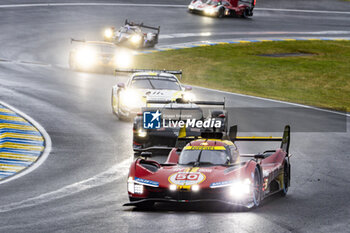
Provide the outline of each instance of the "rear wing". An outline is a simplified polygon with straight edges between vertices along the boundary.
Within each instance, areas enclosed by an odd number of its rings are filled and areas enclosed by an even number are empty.
[[[165,70],[147,69],[115,69],[115,72],[130,73],[147,72],[162,73],[166,73],[176,75],[180,75],[180,79],[182,79],[182,70]]]
[[[190,103],[198,105],[202,105],[219,106],[223,106],[224,110],[225,108],[225,98],[224,101],[187,101],[182,98],[179,98],[174,101],[168,100],[148,100],[147,99],[146,104],[162,104],[179,103]]]
[[[231,141],[235,142],[236,141],[281,141],[281,145],[280,148],[286,152],[288,154],[289,154],[290,138],[290,126],[288,125],[287,124],[284,128],[284,132],[282,137],[274,137],[270,136],[266,137],[252,136],[237,136],[237,125],[230,127],[229,133],[229,137]]]
[[[132,22],[131,22],[126,19],[125,21],[125,25],[136,26],[145,28],[155,30],[157,31],[157,34],[161,33],[160,32],[160,26],[156,27],[144,25],[143,22],[139,24]]]

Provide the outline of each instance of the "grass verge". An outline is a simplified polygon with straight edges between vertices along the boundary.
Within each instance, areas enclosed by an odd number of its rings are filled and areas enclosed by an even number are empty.
[[[135,66],[139,68],[174,69],[182,69],[184,73],[183,82],[189,84],[227,91],[293,102],[331,109],[350,111],[350,41],[310,41],[267,42],[218,45],[167,51],[137,56]],[[301,53],[314,54],[309,56],[272,57],[258,56],[264,54],[283,54],[285,53]]]

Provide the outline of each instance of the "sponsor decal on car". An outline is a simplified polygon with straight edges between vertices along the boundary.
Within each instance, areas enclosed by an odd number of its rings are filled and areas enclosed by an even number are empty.
[[[222,181],[220,182],[215,182],[210,184],[210,188],[216,188],[228,186],[233,183],[231,182],[233,181]]]
[[[193,185],[202,183],[206,178],[206,177],[203,173],[199,172],[179,172],[175,173],[170,176],[169,175],[168,181],[173,184],[182,186],[187,185]]]
[[[183,149],[188,150],[226,150],[224,146],[187,146]]]
[[[134,182],[137,183],[150,186],[155,187],[159,187],[159,182],[148,180],[136,177],[135,176]]]

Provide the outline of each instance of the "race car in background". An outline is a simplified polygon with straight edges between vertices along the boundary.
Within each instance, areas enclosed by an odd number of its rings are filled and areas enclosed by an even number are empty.
[[[253,10],[256,4],[256,0],[192,0],[188,7],[189,12],[194,13],[203,14],[208,16],[212,16],[222,18],[225,16],[239,16],[245,18],[250,17],[248,16],[253,16]]]
[[[118,31],[114,27],[108,28],[104,32],[104,40],[110,42],[123,46],[135,49],[144,48],[149,48],[153,47],[158,43],[158,39],[160,31],[160,26],[156,27],[147,26],[142,23],[138,24],[137,23],[129,22],[126,20],[124,25]],[[142,29],[150,29],[156,32],[146,32]]]
[[[225,101],[192,101],[179,98],[174,100],[147,100],[147,107],[142,109],[142,113],[137,115],[134,120],[133,129],[133,148],[136,156],[140,155],[144,148],[149,151],[152,147],[157,151],[162,150],[163,152],[170,151],[175,145],[178,138],[189,137],[199,137],[202,132],[219,132],[226,133],[228,120],[225,108]],[[159,126],[155,128],[149,128],[145,127],[145,114],[152,112],[159,112]],[[213,106],[220,106],[221,109],[216,108]],[[200,120],[200,124],[196,123]]]
[[[117,68],[126,68],[130,66],[132,62],[133,55],[132,51],[127,49],[118,47],[113,43],[97,41],[90,41],[71,39],[71,43],[75,42],[75,46],[71,50],[69,54],[69,65],[70,69],[78,71],[101,72],[113,72]]]
[[[130,202],[123,205],[127,206],[150,207],[156,202],[190,203],[197,202],[218,202],[250,208],[259,206],[261,201],[268,196],[279,193],[284,197],[287,193],[290,185],[291,171],[289,148],[290,140],[290,126],[285,126],[283,137],[237,137],[237,126],[232,126],[230,130],[229,140],[222,139],[222,134],[218,133],[207,134],[199,139],[191,140],[183,147],[176,147],[171,150],[165,163],[161,164],[154,160],[147,159],[153,154],[146,151],[142,153],[142,158],[138,158],[131,164],[127,181],[128,193]],[[280,148],[255,154],[240,154],[235,141],[281,141]]]
[[[122,83],[113,86],[111,101],[113,113],[121,120],[131,120],[139,113],[143,107],[146,107],[146,100],[157,100],[170,101],[179,98],[183,98],[189,100],[194,100],[194,95],[189,91],[193,89],[188,86],[183,86],[175,75],[179,75],[181,80],[182,74],[182,70],[160,70],[138,69],[115,69],[116,73],[132,73],[126,84]]]

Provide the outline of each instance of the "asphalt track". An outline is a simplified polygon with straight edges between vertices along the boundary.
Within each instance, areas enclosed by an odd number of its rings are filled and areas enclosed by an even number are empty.
[[[121,206],[127,201],[126,186],[126,176],[131,153],[131,123],[118,121],[111,113],[110,102],[111,86],[118,82],[114,76],[71,72],[66,68],[70,37],[92,39],[99,39],[102,28],[108,25],[119,25],[127,18],[161,25],[162,35],[210,32],[211,36],[181,36],[174,38],[161,38],[160,45],[212,39],[269,37],[268,32],[277,32],[275,36],[286,37],[282,32],[289,32],[288,37],[299,36],[310,36],[308,32],[323,32],[323,36],[349,36],[350,18],[347,14],[292,12],[282,12],[267,10],[258,10],[252,19],[226,19],[220,20],[190,15],[181,7],[166,8],[161,7],[113,6],[53,6],[41,7],[0,8],[0,99],[29,115],[44,127],[52,139],[52,150],[47,160],[39,168],[20,178],[0,185],[0,232],[239,232],[347,232],[350,224],[349,184],[350,180],[349,161],[349,127],[340,115],[315,110],[315,115],[327,114],[319,124],[325,127],[343,125],[346,132],[331,129],[326,132],[311,127],[310,132],[296,132],[292,134],[292,185],[286,198],[269,198],[257,209],[245,212],[223,206],[173,206],[159,205],[155,211],[139,211]],[[262,107],[266,108],[293,107],[287,104],[260,99],[194,88],[198,98],[208,98],[220,100],[225,96],[230,107]],[[350,5],[340,1],[261,1],[257,7],[268,8],[303,9],[350,12]],[[285,119],[278,118],[271,121],[268,116],[260,120],[276,129],[289,122]],[[308,126],[300,112],[288,111],[289,119],[296,119],[302,125]],[[146,3],[185,5],[188,1],[150,1]],[[2,1],[2,4],[29,3],[26,1]],[[252,125],[250,121],[242,117],[239,122]],[[258,148],[242,145],[244,149],[253,150]],[[145,3],[144,1],[124,1],[128,3]]]

